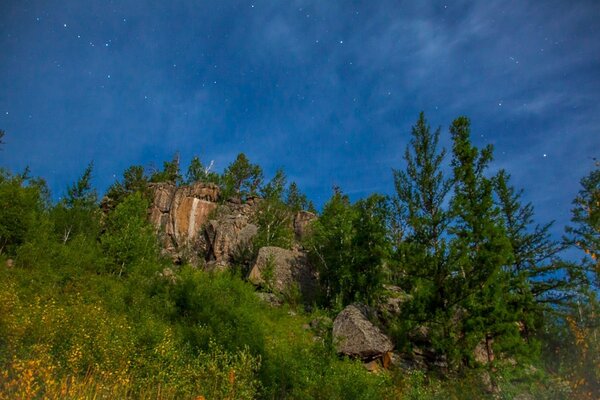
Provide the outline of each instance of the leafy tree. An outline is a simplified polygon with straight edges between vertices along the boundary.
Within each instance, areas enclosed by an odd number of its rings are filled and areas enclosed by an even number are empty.
[[[279,168],[274,176],[261,190],[263,199],[255,216],[255,222],[259,228],[257,236],[254,240],[254,245],[257,249],[264,246],[275,246],[285,248],[290,248],[293,240],[292,220],[293,216],[290,210],[282,200],[283,195],[286,183],[286,177],[284,171]]]
[[[144,265],[157,260],[158,251],[157,240],[153,228],[147,220],[148,201],[144,198],[140,192],[135,192],[126,198],[110,213],[106,222],[106,230],[101,238],[101,244],[111,262],[111,272],[121,275],[132,271],[138,266]]]
[[[258,165],[249,163],[250,162],[244,153],[240,153],[236,158],[236,160],[225,169],[223,176],[225,197],[233,195],[239,198],[245,198],[248,196],[256,195],[262,182],[263,176],[262,169]]]
[[[359,201],[354,205],[356,216],[353,222],[355,234],[352,245],[355,258],[352,267],[353,286],[350,291],[355,294],[354,299],[370,304],[377,299],[381,290],[384,277],[383,272],[384,265],[391,255],[391,245],[386,227],[386,222],[389,218],[390,209],[388,199],[382,195],[374,194],[365,199]]]
[[[34,230],[40,215],[45,208],[44,193],[48,193],[44,181],[38,180],[24,179],[24,175],[13,175],[0,168],[0,254],[7,253],[12,255],[18,246],[24,243],[27,239],[32,230]]]
[[[309,253],[319,272],[319,279],[322,291],[324,304],[340,308],[355,301],[373,303],[381,287],[383,265],[389,253],[389,245],[385,229],[385,221],[387,210],[385,198],[376,194],[352,206],[347,195],[336,189],[331,199],[326,203],[319,219],[314,222],[310,237],[307,242]]]
[[[97,202],[97,194],[91,184],[93,163],[90,163],[76,182],[67,188],[67,194],[51,211],[51,216],[55,227],[55,231],[60,237],[64,244],[75,235],[80,234],[84,235],[90,239],[95,240],[99,233],[100,225],[100,214]]]
[[[352,246],[354,235],[354,228],[353,221],[355,217],[355,211],[351,206],[349,198],[339,190],[335,190],[333,195],[325,205],[319,219],[314,222],[308,247],[312,259],[319,273],[319,280],[323,296],[323,302],[327,305],[336,305],[341,308],[346,302],[349,292],[349,283],[352,279],[350,267],[353,261]]]

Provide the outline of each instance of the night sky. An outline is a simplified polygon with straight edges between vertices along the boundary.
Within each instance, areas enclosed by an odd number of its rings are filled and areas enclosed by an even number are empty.
[[[131,164],[160,166],[179,151],[184,168],[195,153],[220,172],[241,152],[263,167],[268,178],[281,166],[320,207],[330,196],[332,185],[338,185],[355,200],[374,192],[393,193],[392,168],[404,168],[402,155],[419,112],[423,110],[433,127],[442,126],[443,144],[449,145],[448,125],[459,115],[471,117],[474,141],[479,147],[491,142],[496,147],[491,172],[503,167],[512,174],[514,184],[525,189],[526,199],[533,202],[539,222],[557,220],[554,233],[558,237],[569,218],[570,204],[579,187],[579,179],[591,170],[594,157],[600,157],[600,2],[596,1],[353,1],[318,0],[314,1],[49,1],[0,0],[0,129],[6,130],[5,144],[0,152],[0,166],[19,172],[29,164],[33,174],[46,178],[56,199],[93,159],[95,184],[101,192]]]

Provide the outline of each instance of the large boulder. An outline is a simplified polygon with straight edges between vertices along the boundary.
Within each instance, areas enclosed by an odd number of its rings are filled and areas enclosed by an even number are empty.
[[[248,277],[249,281],[257,285],[265,286],[277,293],[285,293],[297,286],[306,299],[312,297],[316,289],[316,273],[309,263],[305,253],[298,250],[289,250],[273,246],[259,249],[257,259]]]
[[[207,255],[205,260],[221,264],[230,262],[234,257],[245,249],[249,247],[253,238],[258,233],[258,227],[248,222],[248,218],[240,215],[229,215],[210,221],[206,225],[204,231],[204,241]]]
[[[333,338],[335,347],[338,353],[352,357],[356,357],[365,360],[369,360],[381,357],[385,354],[393,349],[393,345],[390,339],[378,328],[369,321],[365,315],[364,308],[356,304],[348,306],[338,314],[333,323]]]

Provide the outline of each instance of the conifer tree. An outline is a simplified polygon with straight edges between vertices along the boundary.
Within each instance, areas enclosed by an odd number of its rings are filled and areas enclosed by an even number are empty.
[[[567,236],[565,239],[567,243],[576,247],[583,251],[585,256],[581,264],[585,269],[594,279],[596,288],[600,288],[600,162],[596,162],[595,167],[588,175],[581,180],[581,189],[573,202],[572,216],[571,220],[573,225],[566,228]]]
[[[128,196],[139,191],[145,198],[149,196],[148,184],[149,180],[145,173],[143,165],[134,165],[129,167],[124,171],[122,181],[117,181],[111,185],[107,191],[106,195],[111,201],[111,205],[114,207],[119,204]]]
[[[233,195],[239,198],[243,198],[257,194],[263,179],[263,172],[259,165],[250,163],[250,162],[244,153],[239,153],[234,162],[227,167],[223,175],[225,197]]]
[[[509,311],[507,295],[509,288],[505,273],[502,268],[511,261],[510,245],[499,219],[499,211],[493,201],[493,181],[485,176],[486,169],[492,158],[492,147],[488,146],[480,150],[473,146],[470,139],[470,121],[465,117],[459,117],[452,124],[450,129],[453,143],[453,156],[452,163],[453,171],[454,193],[451,203],[451,210],[453,221],[450,231],[453,237],[450,243],[450,262],[452,273],[446,284],[450,288],[449,295],[445,299],[444,307],[450,315],[463,314],[460,318],[455,318],[446,326],[445,341],[454,362],[463,359],[470,360],[473,348],[483,339],[493,337],[497,348],[512,349],[517,348],[521,343],[517,326],[518,317]]]
[[[502,222],[507,236],[510,242],[512,258],[507,268],[514,305],[522,311],[528,313],[527,319],[534,317],[549,305],[556,307],[563,306],[575,294],[574,290],[581,282],[581,269],[573,263],[561,260],[558,254],[565,248],[564,244],[551,239],[549,230],[552,226],[553,222],[542,225],[534,224],[534,209],[531,203],[522,204],[522,190],[518,191],[513,187],[509,185],[510,175],[502,169],[494,179],[495,192]]]
[[[432,319],[434,309],[443,307],[446,302],[446,282],[450,273],[447,261],[447,245],[445,236],[450,219],[444,204],[451,186],[451,181],[444,177],[442,166],[446,150],[438,150],[438,146],[440,130],[432,131],[421,111],[416,124],[412,128],[410,145],[406,148],[404,156],[406,163],[406,170],[394,170],[394,180],[396,192],[395,204],[397,218],[395,223],[402,226],[402,242],[398,242],[396,258],[404,278],[400,283],[407,288],[413,290],[414,300],[410,320],[417,322],[423,322]]]
[[[219,175],[211,170],[212,166],[212,161],[209,166],[205,167],[198,156],[194,156],[191,161],[186,174],[186,184],[192,184],[196,182],[202,182],[219,183]]]
[[[152,182],[172,182],[177,185],[181,184],[183,180],[181,175],[180,168],[180,158],[177,152],[172,160],[163,162],[163,169],[160,171],[156,171],[151,175],[150,180]]]
[[[296,182],[291,182],[286,191],[285,198],[285,203],[292,211],[296,212],[302,210],[309,211],[316,214],[316,209],[313,203],[309,200],[305,194],[300,191]]]

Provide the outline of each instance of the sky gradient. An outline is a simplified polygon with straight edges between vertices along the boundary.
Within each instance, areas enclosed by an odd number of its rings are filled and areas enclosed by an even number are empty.
[[[4,0],[0,2],[0,129],[6,130],[5,144],[0,152],[0,166],[19,171],[29,164],[33,174],[46,178],[55,197],[59,197],[93,159],[95,184],[101,192],[130,165],[159,166],[179,151],[184,167],[195,153],[221,172],[240,151],[262,166],[269,178],[279,166],[320,206],[330,197],[332,185],[338,185],[355,200],[374,192],[393,192],[392,168],[404,168],[402,155],[419,112],[424,111],[432,127],[442,127],[442,144],[449,146],[448,126],[459,114],[471,117],[473,138],[478,147],[492,142],[496,149],[491,171],[507,168],[516,186],[525,189],[525,197],[535,205],[538,222],[557,221],[553,232],[558,238],[569,218],[570,203],[579,188],[579,179],[591,170],[594,157],[600,157],[600,4],[596,1],[323,1],[65,1],[24,1]]]

